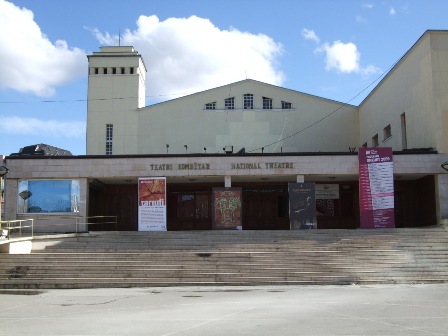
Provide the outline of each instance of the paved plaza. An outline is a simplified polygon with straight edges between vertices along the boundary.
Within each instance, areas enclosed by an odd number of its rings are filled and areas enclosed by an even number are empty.
[[[188,287],[152,288],[47,290],[40,292],[0,292],[0,335],[59,335],[64,336],[95,335],[155,335],[159,336],[178,335],[187,336],[200,335],[283,335],[448,335],[448,284],[434,285],[358,286],[295,286],[234,287]]]

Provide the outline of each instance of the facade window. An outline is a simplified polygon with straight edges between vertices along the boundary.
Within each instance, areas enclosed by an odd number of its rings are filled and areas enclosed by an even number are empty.
[[[404,112],[401,116],[401,123],[402,141],[402,149],[407,149],[407,141],[406,124],[406,117]]]
[[[121,74],[125,74],[125,69],[123,66],[121,69]]]
[[[263,97],[263,109],[272,109],[272,98]]]
[[[234,109],[234,97],[230,97],[232,98],[228,98],[224,100],[224,105],[225,109]]]
[[[130,69],[130,74],[134,74],[134,69],[132,66]]]
[[[372,147],[377,147],[379,146],[378,135],[377,133],[376,135],[372,137]]]
[[[103,68],[103,74],[107,74],[108,73],[107,68]]]
[[[112,74],[116,74],[116,70],[118,70],[116,68],[112,68]]]
[[[106,127],[106,155],[112,155],[113,153],[113,125],[111,124],[107,124]]]
[[[99,74],[99,68],[95,68],[94,70],[94,74],[97,75]]]
[[[208,110],[215,110],[216,108],[216,102],[213,102],[205,104],[205,109]]]
[[[292,103],[284,101],[281,102],[282,109],[292,109]]]
[[[254,108],[253,101],[253,94],[244,94],[243,97],[243,105],[244,109],[252,109]]]
[[[363,147],[367,147],[367,142],[366,142],[361,146]]]
[[[391,137],[392,135],[391,131],[391,127],[390,124],[384,128],[383,131],[383,141],[385,141]]]
[[[18,197],[18,213],[75,213],[79,212],[80,188],[79,180],[24,180],[19,182]]]

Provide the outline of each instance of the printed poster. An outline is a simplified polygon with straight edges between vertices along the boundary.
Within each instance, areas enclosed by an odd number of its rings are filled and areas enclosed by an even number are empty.
[[[369,148],[362,147],[358,149],[359,165],[359,184],[360,214],[361,228],[371,229],[378,228],[395,228],[394,213],[394,192],[393,169],[393,159],[392,148],[381,148],[383,147]]]
[[[138,231],[167,231],[166,216],[166,177],[155,177],[153,178],[140,178],[138,184]]]
[[[212,188],[212,203],[213,207],[212,216],[212,227],[216,230],[242,230],[242,188]]]
[[[315,183],[288,183],[289,199],[290,225],[290,230],[309,229],[317,229],[316,202]]]

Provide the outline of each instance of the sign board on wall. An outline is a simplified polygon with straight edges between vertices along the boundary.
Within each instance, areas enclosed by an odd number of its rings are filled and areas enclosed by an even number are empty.
[[[213,229],[230,230],[242,229],[242,209],[241,211],[242,203],[241,199],[242,193],[242,188],[213,188],[212,193],[212,204],[213,208],[212,215],[212,223]]]
[[[379,148],[381,147],[371,148],[362,147],[358,149],[359,167],[359,186],[360,208],[360,224],[361,228],[391,228],[395,227],[394,214],[394,192],[393,169],[393,157],[391,148]]]
[[[316,202],[315,183],[288,183],[289,199],[290,227],[291,230],[306,229],[317,229],[316,206]]]
[[[317,184],[315,185],[316,191],[316,199],[339,199],[339,184]]]
[[[155,177],[153,178],[140,178],[138,185],[138,231],[167,231],[166,216],[166,177]]]

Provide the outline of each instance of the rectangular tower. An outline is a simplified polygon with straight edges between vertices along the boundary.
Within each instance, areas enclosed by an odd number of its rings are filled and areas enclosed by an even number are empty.
[[[138,109],[145,106],[145,86],[146,68],[141,55],[130,46],[100,47],[100,52],[94,52],[88,56],[88,72],[87,132],[86,151],[87,155],[100,155],[137,154],[138,132]]]

